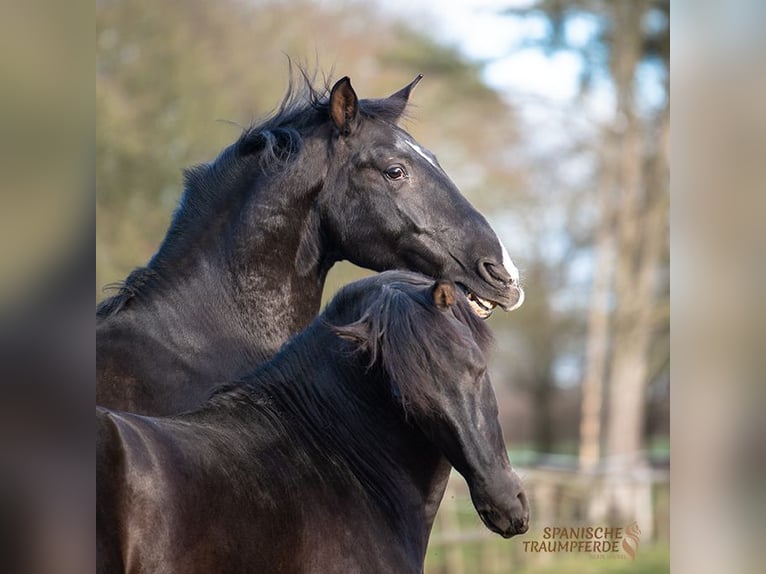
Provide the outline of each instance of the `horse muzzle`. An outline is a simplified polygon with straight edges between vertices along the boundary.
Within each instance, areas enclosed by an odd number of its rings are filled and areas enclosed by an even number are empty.
[[[513,518],[506,516],[495,510],[485,510],[478,513],[482,521],[488,529],[507,539],[527,532],[529,527],[529,522],[528,515]]]
[[[506,264],[500,263],[489,258],[479,258],[476,263],[475,270],[478,277],[460,283],[473,310],[478,316],[485,319],[489,317],[497,306],[508,312],[517,309],[523,304],[525,297],[524,292],[520,285],[518,270],[511,263]]]
[[[501,291],[499,295],[489,296],[480,296],[475,291],[461,283],[460,285],[464,291],[473,311],[480,317],[485,319],[491,316],[497,306],[501,307],[505,311],[512,311],[519,308],[523,303],[525,299],[525,295],[524,291],[520,286],[513,284],[509,284]]]
[[[517,476],[511,472],[509,485],[506,481],[504,487],[496,483],[486,491],[483,487],[480,492],[471,491],[474,505],[482,521],[488,529],[506,538],[526,533],[529,528],[530,511],[527,497]]]

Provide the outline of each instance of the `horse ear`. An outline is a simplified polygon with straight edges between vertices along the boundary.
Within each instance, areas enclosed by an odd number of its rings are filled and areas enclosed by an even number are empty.
[[[443,310],[448,308],[455,304],[456,298],[455,285],[451,281],[443,280],[437,280],[431,290],[434,303],[437,307]]]
[[[358,99],[356,94],[351,85],[350,79],[346,76],[341,79],[333,86],[330,96],[329,111],[335,125],[342,135],[347,135],[350,133],[358,114]]]
[[[410,83],[398,91],[388,97],[388,100],[398,108],[397,116],[401,116],[407,105],[411,92],[424,76],[422,74],[418,74]]]

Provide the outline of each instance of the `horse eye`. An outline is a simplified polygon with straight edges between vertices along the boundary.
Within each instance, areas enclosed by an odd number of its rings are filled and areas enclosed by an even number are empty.
[[[404,179],[407,175],[407,174],[403,167],[399,165],[395,165],[388,168],[384,171],[385,176],[389,179],[393,181]]]

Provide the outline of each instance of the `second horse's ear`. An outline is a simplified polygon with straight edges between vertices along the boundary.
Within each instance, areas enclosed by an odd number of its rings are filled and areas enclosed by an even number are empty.
[[[331,117],[336,127],[341,135],[348,135],[352,130],[356,122],[358,114],[358,99],[356,94],[351,85],[350,79],[346,76],[339,80],[333,87],[330,94],[329,111]]]
[[[456,298],[455,285],[451,281],[443,280],[437,280],[432,288],[432,295],[435,306],[443,310],[448,308],[455,304]]]

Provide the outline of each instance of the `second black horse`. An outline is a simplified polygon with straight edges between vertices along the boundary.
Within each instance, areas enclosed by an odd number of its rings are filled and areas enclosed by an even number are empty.
[[[207,573],[211,572],[370,573],[421,573],[430,531],[452,465],[466,478],[475,508],[488,528],[506,538],[527,531],[530,511],[519,479],[511,468],[498,419],[497,405],[487,370],[486,354],[491,337],[487,327],[473,312],[465,296],[449,281],[435,281],[413,273],[392,271],[346,286],[312,325],[245,381],[223,388],[200,411],[164,419],[98,410],[97,485],[97,572]]]

